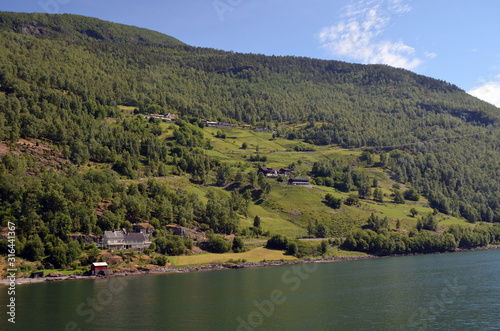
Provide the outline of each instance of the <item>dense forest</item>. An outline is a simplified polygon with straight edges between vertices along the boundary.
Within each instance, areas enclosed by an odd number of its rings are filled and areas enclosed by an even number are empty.
[[[212,144],[201,135],[202,119],[263,126],[276,131],[279,136],[314,144],[364,150],[368,159],[376,155],[382,167],[393,172],[399,182],[409,184],[441,212],[466,218],[470,222],[500,222],[500,110],[469,95],[455,85],[384,65],[363,65],[290,56],[286,57],[236,53],[189,46],[171,37],[147,30],[74,15],[20,14],[2,12],[0,16],[0,140],[12,145],[21,138],[43,140],[71,162],[60,169],[46,169],[29,156],[4,155],[0,169],[0,220],[4,227],[11,218],[18,221],[21,241],[26,245],[39,245],[40,237],[48,238],[55,248],[72,232],[100,235],[106,230],[130,226],[130,221],[152,219],[160,226],[169,222],[205,224],[219,233],[235,233],[238,227],[236,213],[245,214],[235,201],[266,194],[269,189],[264,182],[256,185],[256,174],[249,182],[249,193],[228,200],[212,197],[206,205],[181,190],[175,192],[152,181],[142,185],[125,185],[117,181],[118,176],[137,178],[139,168],[145,176],[189,173],[193,181],[204,184],[211,173],[221,185],[230,178],[227,166],[201,152]],[[314,165],[312,175],[320,184],[328,183],[341,189],[349,184],[350,167],[333,161]],[[130,106],[139,114],[178,114],[185,120],[179,120],[172,138],[160,138],[162,131],[157,120],[121,117],[119,106]],[[81,173],[79,167],[90,162],[112,165],[109,169]],[[103,201],[108,201],[112,207],[99,217],[92,212]]]

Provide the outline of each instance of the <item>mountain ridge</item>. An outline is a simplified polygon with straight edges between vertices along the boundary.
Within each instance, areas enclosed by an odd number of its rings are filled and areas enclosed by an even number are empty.
[[[25,34],[50,38],[68,38],[74,41],[81,40],[110,40],[132,42],[151,42],[165,45],[180,46],[185,44],[175,38],[156,31],[126,24],[116,23],[82,15],[66,14],[28,13],[0,12],[0,30],[4,30],[9,29],[16,32]]]

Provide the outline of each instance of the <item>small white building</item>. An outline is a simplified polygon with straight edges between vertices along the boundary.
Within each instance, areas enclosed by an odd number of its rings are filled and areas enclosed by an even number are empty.
[[[290,178],[288,181],[288,185],[309,186],[310,186],[309,179],[307,178]]]

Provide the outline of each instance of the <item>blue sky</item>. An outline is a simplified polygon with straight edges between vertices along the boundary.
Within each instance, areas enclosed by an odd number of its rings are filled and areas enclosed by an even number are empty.
[[[18,0],[0,3],[0,10],[24,12],[70,13],[95,17],[115,22],[144,27],[170,35],[190,45],[208,47],[239,52],[273,55],[293,55],[360,63],[381,63],[403,68],[455,84],[472,94],[500,107],[500,45],[499,41],[500,25],[500,1],[494,0],[297,0],[145,0],[141,1],[123,0]]]

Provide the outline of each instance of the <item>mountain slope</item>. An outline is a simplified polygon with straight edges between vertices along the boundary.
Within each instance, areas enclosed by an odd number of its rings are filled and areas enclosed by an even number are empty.
[[[234,53],[188,46],[172,38],[153,31],[72,15],[57,15],[0,13],[0,140],[12,143],[22,138],[47,142],[80,169],[97,164],[105,168],[112,167],[109,173],[68,179],[72,183],[52,187],[39,198],[41,202],[32,211],[42,220],[39,231],[55,231],[58,224],[79,213],[84,216],[86,227],[73,223],[74,231],[100,232],[120,225],[124,219],[132,221],[148,219],[153,213],[140,207],[149,205],[129,192],[112,180],[117,173],[131,178],[148,175],[190,174],[192,180],[202,185],[224,179],[228,172],[237,173],[236,161],[223,159],[225,151],[209,151],[217,142],[203,131],[200,119],[227,121],[265,127],[297,144],[338,147],[355,150],[364,149],[402,184],[413,187],[429,199],[431,206],[445,213],[464,217],[471,222],[500,220],[500,137],[498,109],[469,95],[454,85],[410,72],[382,65],[363,65],[295,57],[281,57]],[[153,214],[160,220],[210,223],[222,232],[232,232],[232,223],[212,224],[215,216],[203,216],[202,207],[191,198],[162,192],[163,206],[156,200]],[[314,173],[311,160],[303,174],[339,188],[354,174],[352,167],[370,167],[374,164],[349,163],[332,157],[324,166],[325,171]],[[28,219],[33,216],[17,207],[23,201],[35,198],[9,184],[2,188],[3,216]],[[172,127],[125,113],[122,109],[133,110],[137,113],[177,113],[187,120]],[[93,217],[92,211],[102,201],[117,195],[124,196],[108,213]],[[73,197],[75,206],[65,206],[61,214],[45,206],[48,201],[59,201],[60,195]],[[50,183],[50,176],[26,154],[26,165],[32,173]],[[23,167],[7,158],[4,175],[14,183],[21,180],[12,174]],[[83,189],[89,177],[96,190],[84,195],[85,203],[75,197],[73,186]],[[62,166],[69,176],[75,175],[75,168]],[[107,180],[108,175],[113,192],[105,188]],[[347,194],[363,181],[357,179]],[[175,207],[186,199],[184,209]],[[21,176],[38,190],[38,185]],[[240,159],[247,166],[252,163],[247,159]],[[232,219],[230,213],[219,217]],[[229,208],[227,203],[219,209]]]

